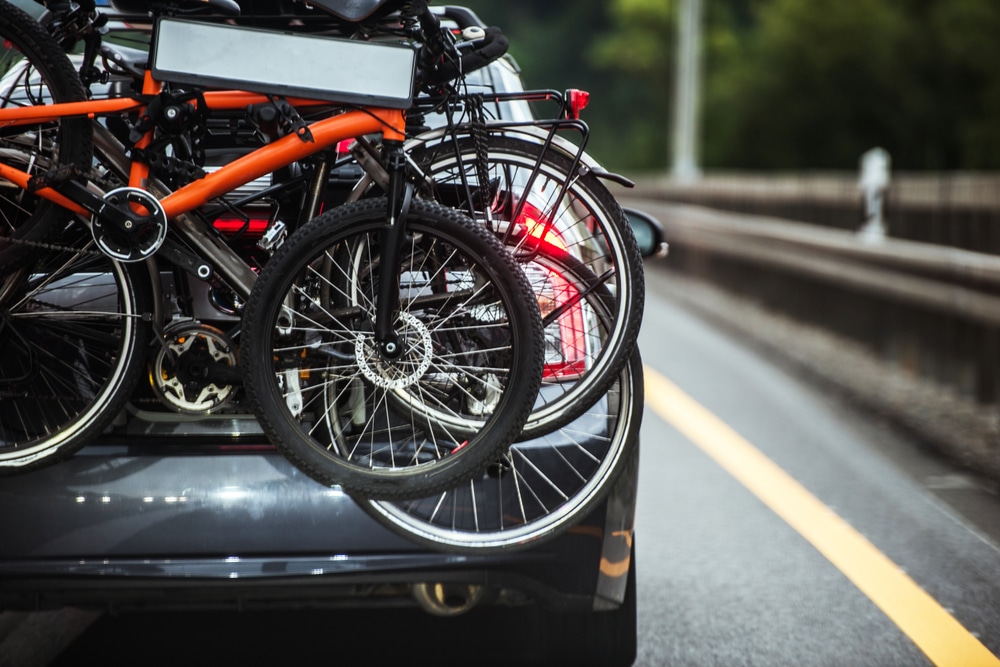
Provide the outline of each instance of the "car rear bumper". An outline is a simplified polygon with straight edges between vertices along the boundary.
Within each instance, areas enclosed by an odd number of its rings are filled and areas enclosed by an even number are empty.
[[[107,440],[86,448],[65,463],[2,481],[0,494],[0,609],[34,610],[68,606],[117,609],[234,608],[411,604],[414,585],[444,583],[480,586],[484,602],[514,603],[533,599],[552,609],[592,610],[617,606],[624,593],[634,512],[635,466],[620,479],[608,500],[566,534],[529,550],[485,556],[429,551],[393,534],[366,514],[355,501],[335,487],[324,487],[299,472],[268,445],[189,441],[172,445],[153,438],[138,444],[130,437],[127,442]]]

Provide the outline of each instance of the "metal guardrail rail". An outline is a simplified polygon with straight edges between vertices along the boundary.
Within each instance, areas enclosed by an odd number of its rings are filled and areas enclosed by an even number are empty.
[[[991,325],[1000,326],[1000,256],[974,252],[952,247],[891,238],[871,242],[855,232],[755,215],[725,212],[692,205],[667,203],[661,200],[620,195],[623,204],[644,210],[660,220],[668,243],[778,268],[828,282]]]
[[[847,230],[856,229],[865,218],[865,199],[858,172],[810,172],[774,173],[713,171],[688,184],[662,176],[639,176],[634,179],[644,197],[717,209],[777,217]],[[882,197],[888,232],[891,237],[1000,255],[1000,172],[893,172]]]

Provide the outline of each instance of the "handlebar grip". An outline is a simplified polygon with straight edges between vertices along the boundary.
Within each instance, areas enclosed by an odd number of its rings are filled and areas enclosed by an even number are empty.
[[[510,43],[499,27],[488,27],[481,42],[476,45],[471,52],[463,54],[461,60],[463,73],[467,73],[486,66],[506,54]]]
[[[509,48],[509,41],[499,27],[490,27],[485,29],[485,35],[483,39],[461,55],[460,62],[448,61],[437,62],[434,67],[425,69],[425,82],[435,84],[441,84],[452,80],[462,75],[481,68],[503,56]]]
[[[419,0],[412,3],[413,9],[419,20],[423,32],[428,36],[437,35],[440,31],[440,21],[434,13],[428,8],[428,3],[423,0]]]

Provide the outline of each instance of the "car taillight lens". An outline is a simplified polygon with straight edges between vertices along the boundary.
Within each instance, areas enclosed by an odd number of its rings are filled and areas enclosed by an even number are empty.
[[[269,222],[268,218],[257,218],[251,217],[248,222],[238,218],[227,218],[219,217],[213,223],[214,228],[225,235],[231,236],[241,232],[248,237],[259,238],[267,228]]]
[[[551,225],[547,216],[539,209],[530,203],[525,202],[516,222],[524,226],[528,234],[544,244],[550,244],[561,250],[567,250],[567,245],[555,227]]]
[[[342,140],[336,144],[336,151],[338,158],[343,157],[349,154],[351,147],[355,141],[354,138]]]
[[[554,271],[548,271],[547,286],[551,291],[551,295],[536,292],[542,317],[546,317],[563,304],[571,302],[575,304],[563,312],[545,328],[546,347],[543,380],[563,380],[579,378],[586,370],[587,364],[585,327],[582,307],[578,292],[574,286]]]
[[[548,323],[545,329],[546,360],[543,372],[543,380],[558,381],[579,378],[587,369],[586,334],[583,302],[577,289],[571,281],[550,266],[534,263],[529,272],[542,317],[547,318],[568,303],[574,305],[563,309],[554,321]],[[565,241],[540,210],[529,203],[525,203],[516,221],[538,242],[536,248],[539,253],[545,253],[548,247],[550,255],[559,256],[568,250]]]

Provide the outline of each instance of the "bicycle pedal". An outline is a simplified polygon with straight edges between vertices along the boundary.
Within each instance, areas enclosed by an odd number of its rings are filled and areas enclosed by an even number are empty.
[[[80,173],[75,164],[69,164],[32,176],[28,181],[27,192],[34,193],[41,189],[50,188],[58,189],[58,187],[75,178]]]

